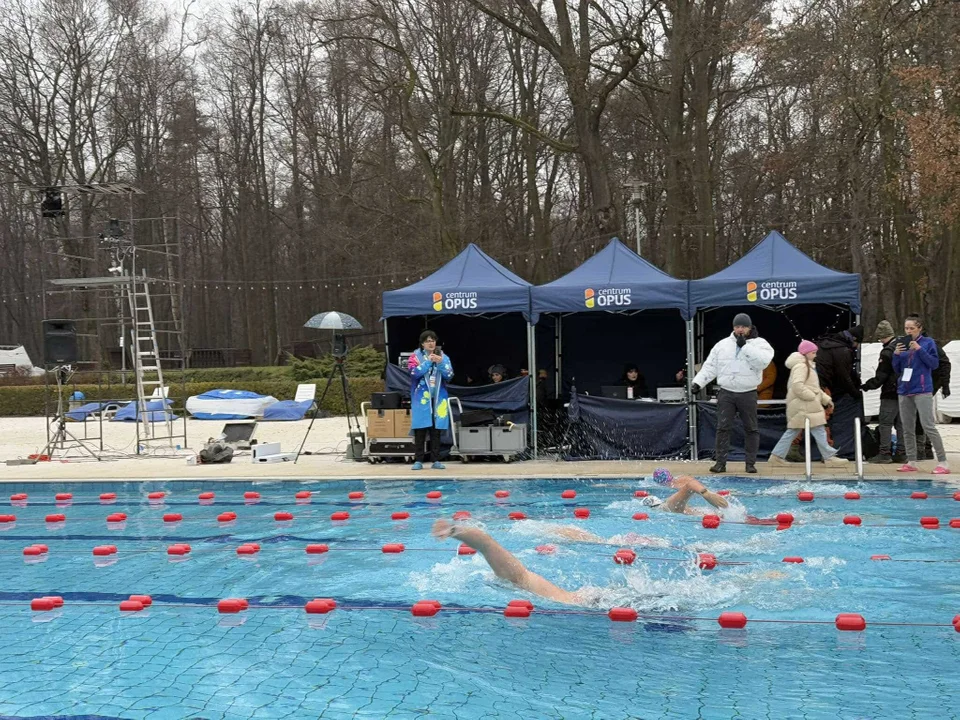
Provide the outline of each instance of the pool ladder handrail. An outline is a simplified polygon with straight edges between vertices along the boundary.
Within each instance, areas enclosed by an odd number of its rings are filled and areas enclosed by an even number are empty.
[[[863,481],[864,473],[861,429],[861,419],[858,415],[854,421],[855,439],[854,437],[855,451],[856,473],[858,481]]]
[[[805,475],[808,482],[812,479],[811,437],[811,427],[809,417],[806,417],[804,423],[804,444],[805,466]]]

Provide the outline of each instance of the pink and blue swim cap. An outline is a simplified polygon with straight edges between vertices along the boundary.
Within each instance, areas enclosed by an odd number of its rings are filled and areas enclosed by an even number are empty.
[[[653,473],[653,481],[662,485],[666,485],[673,481],[673,477],[669,470],[661,467],[655,469]]]

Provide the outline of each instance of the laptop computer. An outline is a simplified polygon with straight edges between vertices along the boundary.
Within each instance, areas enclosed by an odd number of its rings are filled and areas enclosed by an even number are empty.
[[[601,395],[606,398],[615,399],[620,399],[627,400],[627,390],[626,386],[601,386]]]

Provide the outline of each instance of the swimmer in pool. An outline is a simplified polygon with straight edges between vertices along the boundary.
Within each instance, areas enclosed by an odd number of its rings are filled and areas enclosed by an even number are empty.
[[[728,507],[728,503],[725,498],[711,491],[699,481],[692,477],[687,475],[675,477],[665,468],[657,468],[653,474],[653,480],[659,484],[677,490],[664,501],[653,496],[649,496],[643,499],[644,504],[653,508],[658,508],[670,512],[685,514],[696,514],[686,506],[694,495],[699,494],[711,505],[716,508],[721,509]]]

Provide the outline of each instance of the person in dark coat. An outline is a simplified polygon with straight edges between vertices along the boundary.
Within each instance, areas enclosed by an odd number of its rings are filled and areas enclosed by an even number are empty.
[[[883,319],[878,325],[876,333],[877,340],[883,345],[874,377],[862,384],[861,389],[867,391],[881,389],[878,432],[880,449],[877,455],[868,459],[869,463],[888,464],[895,462],[903,463],[906,459],[903,449],[903,429],[899,414],[899,403],[897,389],[897,375],[893,368],[892,361],[896,343],[892,323]],[[899,445],[897,455],[892,455],[892,431],[895,426]]]
[[[821,387],[827,390],[836,404],[845,396],[858,399],[860,391],[860,383],[855,370],[857,349],[863,340],[864,328],[858,325],[842,332],[827,335],[815,341],[818,346],[817,366]]]
[[[620,384],[633,391],[628,394],[628,398],[635,399],[648,396],[648,390],[646,381],[638,366],[632,363],[626,365],[620,381]]]

